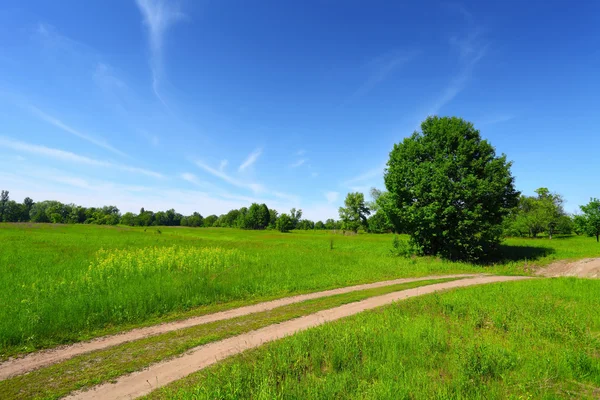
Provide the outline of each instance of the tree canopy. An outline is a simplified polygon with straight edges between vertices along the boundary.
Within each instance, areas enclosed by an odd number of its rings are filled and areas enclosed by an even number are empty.
[[[367,216],[371,214],[369,208],[365,205],[364,194],[359,192],[352,193],[348,193],[344,203],[346,207],[339,207],[339,214],[342,224],[342,229],[349,230],[354,232],[358,231],[359,227],[367,227]]]
[[[581,212],[582,210],[581,221],[582,227],[584,232],[590,236],[595,236],[597,241],[600,242],[600,200],[596,198],[592,198],[588,204],[580,206]]]
[[[476,260],[485,256],[497,248],[502,232],[501,225],[505,216],[516,206],[519,194],[514,188],[514,179],[510,171],[511,163],[507,161],[505,155],[497,156],[494,149],[488,141],[481,138],[480,133],[471,123],[457,117],[429,117],[421,125],[421,133],[417,132],[395,145],[391,153],[384,176],[385,183],[388,190],[391,219],[397,230],[404,229],[411,234],[411,244],[418,254],[438,255],[451,259],[463,259]]]

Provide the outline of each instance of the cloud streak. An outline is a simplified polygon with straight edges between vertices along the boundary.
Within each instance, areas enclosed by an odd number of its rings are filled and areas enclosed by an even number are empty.
[[[466,37],[452,36],[449,41],[451,47],[458,51],[460,66],[460,71],[450,82],[446,88],[442,91],[429,110],[428,115],[434,115],[438,113],[440,109],[453,100],[458,94],[464,90],[472,76],[474,69],[479,62],[486,54],[489,44],[481,39],[482,31],[481,27],[474,27]],[[469,25],[473,25],[473,16],[465,9],[459,6],[458,10]]]
[[[354,178],[349,179],[344,182],[344,186],[348,186],[349,187],[353,186],[358,183],[363,183],[363,182],[372,180],[378,177],[382,177],[385,165],[379,166],[381,167],[374,168],[354,177]]]
[[[291,168],[295,168],[300,166],[304,164],[306,161],[306,159],[300,159],[294,163],[290,165]]]
[[[335,202],[338,200],[339,196],[339,192],[330,191],[325,193],[325,198],[326,198],[328,203],[330,204]]]
[[[264,191],[264,187],[260,184],[254,183],[247,183],[243,181],[237,179],[230,176],[221,170],[215,169],[200,161],[195,161],[195,164],[200,168],[212,175],[234,186],[241,188],[249,189],[256,193]]]
[[[159,90],[163,72],[163,57],[164,37],[169,27],[186,16],[171,2],[160,0],[136,0],[136,3],[142,15],[144,23],[148,30],[150,50],[151,55],[150,62],[153,78],[152,87],[157,98],[168,108],[167,104],[163,98]]]
[[[128,157],[126,154],[107,143],[102,140],[93,137],[71,127],[63,122],[59,119],[46,113],[35,106],[29,105],[27,108],[33,113],[41,119],[46,122],[66,132],[86,141],[120,156]]]
[[[10,139],[4,137],[0,137],[0,147],[7,148],[13,150],[55,159],[61,161],[100,167],[114,168],[119,170],[149,176],[155,178],[162,178],[163,174],[141,168],[120,164],[99,160],[76,154],[71,152],[39,145],[31,144]]]
[[[244,171],[255,163],[262,153],[262,149],[258,148],[260,149],[257,149],[249,155],[245,161],[239,166],[239,171],[242,172]]]
[[[414,51],[408,52],[393,51],[380,56],[371,61],[368,65],[368,69],[370,70],[370,77],[343,103],[345,104],[349,103],[367,94],[387,79],[398,69],[414,59],[418,53]]]

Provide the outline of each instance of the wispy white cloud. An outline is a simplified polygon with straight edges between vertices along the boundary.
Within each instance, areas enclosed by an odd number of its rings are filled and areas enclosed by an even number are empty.
[[[300,166],[304,164],[306,161],[306,159],[300,159],[294,163],[290,165],[291,168],[295,168]]]
[[[36,107],[31,105],[30,104],[27,108],[33,113],[41,119],[50,124],[64,131],[91,143],[99,147],[112,152],[121,156],[127,157],[127,155],[104,141],[100,139],[95,138],[72,127],[66,124],[59,119],[51,115],[50,115]]]
[[[492,125],[509,121],[515,118],[516,118],[516,116],[511,114],[496,114],[498,115],[493,115],[481,118],[478,122],[478,125],[481,126]]]
[[[160,144],[160,138],[157,134],[151,133],[145,130],[138,130],[142,137],[146,139],[151,146],[155,148],[158,148]]]
[[[255,163],[262,153],[262,149],[259,148],[252,152],[247,158],[239,167],[239,171],[241,172],[245,170],[249,167],[253,165]]]
[[[365,82],[343,103],[346,104],[366,95],[372,90],[387,79],[397,70],[414,59],[419,53],[415,51],[399,51],[395,50],[379,56],[368,63],[367,68],[369,71],[369,76]]]
[[[0,137],[0,147],[7,148],[13,150],[55,159],[61,161],[100,167],[112,168],[124,171],[145,175],[156,178],[163,178],[162,174],[156,172],[141,168],[99,160],[76,154],[71,152],[18,141],[3,137]]]
[[[212,175],[234,186],[241,188],[249,189],[256,193],[264,191],[264,186],[260,184],[256,183],[248,183],[244,181],[234,178],[222,171],[211,167],[208,165],[200,161],[195,161],[195,164],[200,168]]]
[[[273,198],[287,201],[291,203],[299,203],[299,199],[297,196],[269,189],[262,184],[239,179],[233,177],[221,170],[216,169],[200,161],[195,161],[195,163],[199,168],[233,186],[240,188],[249,190],[256,194],[264,195],[273,197]]]
[[[339,197],[339,192],[331,191],[325,193],[325,198],[326,198],[328,203],[333,203],[337,201]]]
[[[144,22],[148,30],[151,56],[150,63],[153,76],[153,82],[152,86],[155,94],[160,101],[168,108],[167,104],[160,93],[159,88],[163,73],[163,69],[164,37],[170,26],[186,17],[179,9],[177,5],[166,0],[136,0],[136,3],[143,17]]]
[[[380,166],[372,169],[358,175],[345,181],[343,185],[348,187],[355,186],[355,184],[359,184],[367,181],[371,181],[378,177],[382,177],[385,165]]]
[[[222,171],[226,168],[228,164],[228,160],[227,159],[223,159],[223,161],[222,159],[219,166],[219,170]]]
[[[469,33],[465,36],[452,36],[449,40],[450,46],[456,50],[459,56],[460,70],[458,74],[452,78],[448,85],[441,92],[428,111],[428,115],[435,115],[446,105],[456,98],[456,96],[464,90],[471,79],[473,73],[476,66],[485,55],[489,45],[482,37],[483,30],[479,27],[470,27]],[[473,24],[473,16],[463,7],[458,7],[457,10],[467,21],[468,26]]]

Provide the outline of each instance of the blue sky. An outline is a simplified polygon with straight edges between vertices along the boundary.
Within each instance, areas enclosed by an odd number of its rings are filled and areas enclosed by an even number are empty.
[[[600,197],[598,117],[600,113],[600,1],[534,1],[415,2],[351,1],[243,1],[65,0],[61,1],[3,1],[0,8],[0,186],[20,202],[26,195],[36,200],[53,199],[90,206],[115,204],[123,211],[174,209],[184,213],[220,214],[258,200],[282,212],[300,206],[308,219],[335,218],[346,192],[383,186],[382,173],[391,147],[413,132],[427,115],[458,115],[471,121],[492,144],[512,161],[518,189],[529,194],[542,185],[562,194],[571,213],[592,196]]]

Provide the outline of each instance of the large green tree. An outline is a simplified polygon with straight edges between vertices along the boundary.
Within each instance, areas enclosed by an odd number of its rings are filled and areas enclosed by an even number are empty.
[[[596,198],[592,198],[588,204],[580,206],[582,213],[581,219],[582,225],[584,232],[591,236],[595,236],[597,241],[600,242],[600,200]]]
[[[343,229],[357,232],[361,226],[365,228],[367,227],[367,218],[370,213],[370,209],[366,206],[363,193],[358,192],[348,193],[344,203],[345,207],[339,207],[339,214]]]
[[[421,125],[421,133],[417,132],[395,145],[391,153],[384,176],[391,206],[396,217],[393,222],[397,230],[402,229],[410,233],[412,245],[417,253],[428,255],[439,255],[446,258],[478,260],[497,249],[501,236],[503,219],[517,204],[519,193],[515,190],[513,177],[510,171],[511,164],[504,155],[497,156],[494,147],[486,140],[482,139],[480,133],[471,123],[456,117],[428,117]]]

